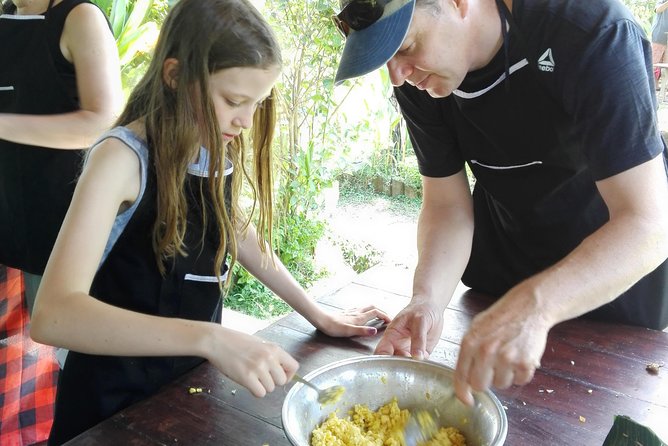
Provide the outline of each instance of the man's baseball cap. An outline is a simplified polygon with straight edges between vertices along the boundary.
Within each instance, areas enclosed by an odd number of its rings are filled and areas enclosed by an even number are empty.
[[[347,38],[335,78],[335,85],[341,84],[344,80],[360,76],[371,72],[387,63],[399,49],[408,31],[412,18],[415,6],[415,0],[340,0],[341,12],[332,18],[340,32]]]

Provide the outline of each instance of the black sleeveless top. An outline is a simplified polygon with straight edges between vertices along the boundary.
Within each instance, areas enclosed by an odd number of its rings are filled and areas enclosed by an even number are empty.
[[[83,150],[63,150],[20,144],[0,139],[0,263],[35,274],[42,274],[71,199],[82,162]],[[60,50],[60,40],[67,16],[78,5],[91,2],[85,0],[64,0],[42,15],[26,16],[0,15],[0,41],[4,43],[0,64],[0,113],[46,115],[67,113],[80,109],[74,66],[65,59]]]
[[[99,268],[91,288],[91,296],[112,305],[146,314],[220,323],[222,310],[222,296],[213,268],[216,249],[220,243],[218,230],[211,224],[212,218],[204,225],[202,218],[202,206],[210,206],[209,201],[201,202],[200,185],[205,192],[208,179],[203,176],[206,169],[189,169],[186,191],[188,202],[188,224],[185,237],[186,256],[177,256],[174,261],[165,263],[168,269],[165,277],[160,275],[153,250],[151,236],[156,215],[156,179],[146,144],[125,128],[115,128],[102,138],[114,137],[122,140],[141,157],[140,150],[147,156],[145,191],[130,219]],[[127,357],[92,355],[70,351],[59,377],[54,421],[49,441],[51,445],[61,444],[124,408],[155,393],[159,388],[204,361],[198,357]],[[225,171],[227,186],[231,182],[232,168]],[[223,265],[221,276],[227,274],[227,265]]]

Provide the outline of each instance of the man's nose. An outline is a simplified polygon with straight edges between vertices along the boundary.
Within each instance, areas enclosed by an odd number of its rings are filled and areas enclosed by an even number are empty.
[[[387,66],[391,82],[393,86],[397,87],[402,85],[410,74],[411,73],[410,69],[408,65],[399,61],[394,57],[387,62]]]

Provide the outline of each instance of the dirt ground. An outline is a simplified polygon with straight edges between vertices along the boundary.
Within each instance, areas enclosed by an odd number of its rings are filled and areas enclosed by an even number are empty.
[[[416,240],[417,212],[399,212],[392,207],[388,198],[377,196],[369,203],[338,203],[329,213],[327,220],[330,234],[322,239],[316,250],[316,264],[329,270],[329,275],[311,287],[311,294],[317,297],[327,294],[350,282],[356,274],[344,259],[341,246],[354,250],[360,255],[366,255],[381,264],[403,266],[414,269],[417,259]]]

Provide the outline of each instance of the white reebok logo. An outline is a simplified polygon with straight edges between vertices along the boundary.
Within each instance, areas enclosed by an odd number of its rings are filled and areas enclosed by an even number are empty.
[[[545,72],[553,72],[556,64],[555,64],[551,48],[548,48],[540,57],[538,61],[538,69]]]

